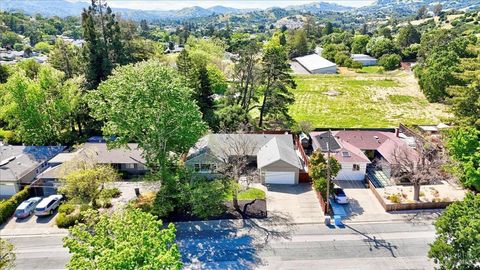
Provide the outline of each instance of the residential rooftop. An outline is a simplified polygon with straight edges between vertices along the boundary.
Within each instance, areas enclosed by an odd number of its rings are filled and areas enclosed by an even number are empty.
[[[31,172],[44,163],[59,153],[64,150],[65,146],[30,146],[4,145],[0,147],[0,181],[5,182],[14,182]]]
[[[305,68],[309,71],[325,68],[330,67],[334,67],[337,65],[336,64],[314,53],[309,55],[298,57],[294,59],[298,62]]]

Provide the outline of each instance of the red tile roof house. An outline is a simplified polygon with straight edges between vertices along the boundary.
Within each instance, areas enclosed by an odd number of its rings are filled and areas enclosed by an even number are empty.
[[[415,159],[417,158],[417,153],[413,148],[409,147],[407,141],[399,137],[396,133],[383,131],[361,130],[341,130],[337,131],[331,131],[314,132],[310,133],[312,140],[314,150],[319,149],[326,154],[329,147],[332,155],[341,163],[342,168],[334,180],[348,180],[363,181],[367,172],[367,165],[371,164],[375,161],[381,161],[382,166],[382,170],[386,178],[390,178],[391,167],[395,162],[394,153],[400,149],[406,149],[408,155]]]

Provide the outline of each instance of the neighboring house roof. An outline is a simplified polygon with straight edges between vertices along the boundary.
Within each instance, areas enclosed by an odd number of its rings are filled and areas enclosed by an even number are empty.
[[[396,163],[395,158],[395,153],[396,151],[405,150],[407,155],[409,156],[410,160],[415,161],[418,159],[418,154],[415,150],[408,146],[405,142],[388,139],[379,147],[378,146],[377,151],[384,157],[387,162],[391,164],[395,164]]]
[[[274,163],[278,161],[283,161],[299,169],[302,169],[302,165],[296,152],[293,147],[293,143],[287,144],[278,138],[274,137],[268,142],[263,146],[260,149],[257,156],[257,168],[263,168]]]
[[[48,162],[52,165],[58,165],[48,169],[36,177],[40,179],[51,179],[60,178],[60,169],[62,164],[75,158],[83,159],[90,158],[99,164],[135,164],[137,163],[144,164],[145,160],[142,156],[143,151],[138,148],[138,144],[133,143],[127,144],[130,149],[124,148],[115,148],[109,150],[106,143],[84,143],[79,149],[74,152],[66,153],[60,153]]]
[[[0,146],[0,181],[10,181],[8,182],[16,181],[34,170],[44,162],[47,161],[62,151],[66,147],[62,146],[16,146],[10,145],[8,146]]]
[[[363,150],[375,150],[384,142],[389,139],[400,140],[402,139],[397,138],[395,134],[391,132],[376,131],[364,130],[342,130],[340,131],[333,131],[332,134],[336,137],[353,145]]]
[[[325,132],[314,132],[310,135],[314,138],[313,142],[316,147],[321,149],[322,152],[327,152],[330,148],[330,151],[336,151],[340,149],[341,147],[337,140],[335,138],[331,131],[327,131]]]
[[[132,143],[127,144],[128,148],[116,148],[108,149],[106,143],[86,143],[83,145],[84,151],[93,151],[96,155],[95,157],[98,163],[105,164],[122,164],[143,163],[147,161],[142,157],[143,151],[142,149],[138,148],[138,144]]]
[[[39,179],[55,179],[62,178],[62,173],[60,169],[61,167],[61,165],[57,165],[57,166],[47,168],[47,169],[38,175],[37,176],[36,178]]]
[[[352,54],[351,57],[354,61],[377,61],[377,59],[371,56],[364,54]]]
[[[190,149],[187,156],[187,160],[203,154],[208,153],[216,157],[221,160],[225,160],[229,156],[243,155],[250,156],[256,156],[261,147],[263,146],[272,139],[275,138],[283,142],[287,145],[293,145],[293,140],[292,135],[288,134],[210,134],[203,137],[197,142],[195,146]]]
[[[332,67],[336,67],[336,64],[322,57],[317,54],[312,54],[304,56],[295,58],[294,60],[295,60],[299,63],[305,68],[309,71]]]
[[[354,146],[346,142],[342,141],[341,142],[342,148],[335,152],[335,158],[340,162],[351,163],[355,162],[356,163],[370,163],[370,161],[366,155],[361,150]]]
[[[339,161],[343,160],[347,161],[351,159],[342,155],[341,151],[349,151],[352,155],[351,160],[355,160],[369,162],[363,151],[368,150],[376,150],[390,163],[394,163],[393,157],[396,150],[405,147],[412,158],[416,158],[417,154],[415,150],[408,146],[407,141],[396,136],[395,133],[379,131],[359,130],[341,130],[339,131],[332,131],[330,139],[331,143],[330,150],[335,153]],[[320,148],[322,152],[326,152],[325,142],[326,138],[329,138],[328,131],[322,132],[313,132],[310,134],[313,138],[313,142],[316,148]],[[332,145],[336,146],[335,143],[337,143],[339,147],[332,147]]]

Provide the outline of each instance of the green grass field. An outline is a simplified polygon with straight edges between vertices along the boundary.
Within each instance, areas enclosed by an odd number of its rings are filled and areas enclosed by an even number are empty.
[[[259,189],[255,188],[249,188],[246,190],[238,193],[238,200],[247,200],[262,199],[266,199],[265,192]],[[226,194],[226,199],[227,201],[231,201],[232,199],[232,195],[233,194],[230,193]]]
[[[420,92],[416,83],[411,76],[404,73],[394,73],[387,75],[360,74],[348,75],[296,75],[297,88],[292,90],[295,96],[295,103],[290,108],[290,114],[297,121],[310,121],[313,127],[395,127],[401,122],[407,124],[438,124],[441,118],[448,116],[443,106],[438,104],[430,104]],[[331,96],[324,93],[333,90],[339,94]]]

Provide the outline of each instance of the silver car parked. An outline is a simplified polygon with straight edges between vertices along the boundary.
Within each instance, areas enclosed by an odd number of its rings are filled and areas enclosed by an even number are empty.
[[[36,207],[34,213],[37,216],[46,216],[52,214],[55,209],[59,206],[63,198],[63,195],[50,195],[42,200]]]
[[[16,209],[14,215],[17,218],[25,218],[29,216],[33,213],[35,208],[42,199],[41,197],[32,197],[34,198],[29,198],[29,199],[21,203]]]

